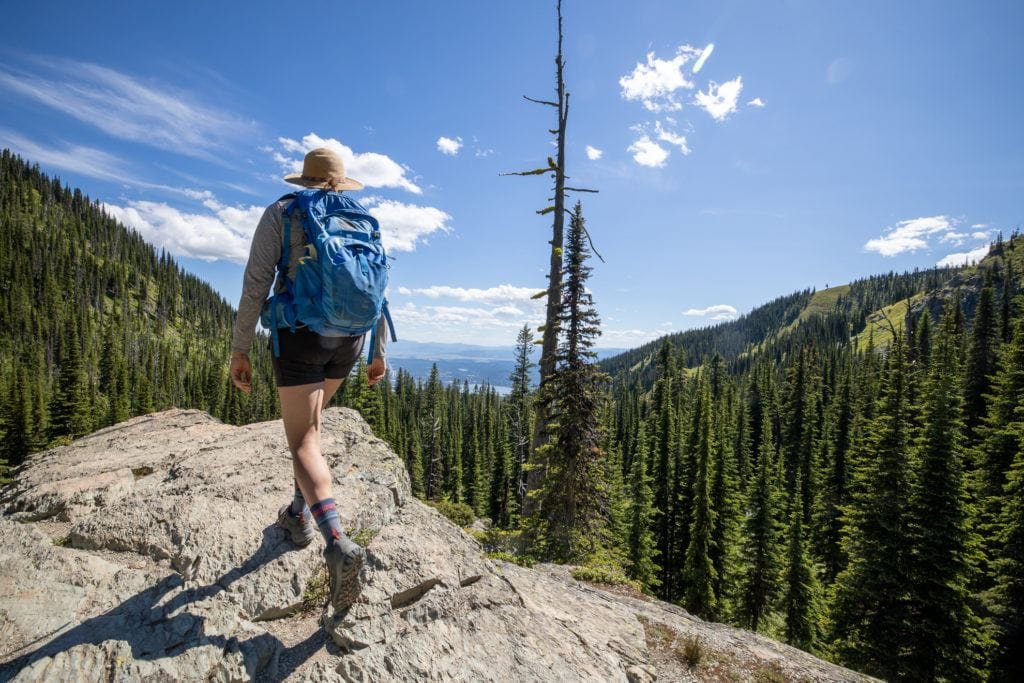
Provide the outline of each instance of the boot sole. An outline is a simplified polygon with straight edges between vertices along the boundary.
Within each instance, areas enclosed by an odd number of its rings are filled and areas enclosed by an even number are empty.
[[[356,559],[351,565],[343,569],[339,567],[336,571],[332,571],[331,561],[328,561],[328,569],[330,580],[331,603],[336,613],[348,609],[358,598],[362,589],[362,584],[360,580],[360,573],[365,561],[365,550]]]

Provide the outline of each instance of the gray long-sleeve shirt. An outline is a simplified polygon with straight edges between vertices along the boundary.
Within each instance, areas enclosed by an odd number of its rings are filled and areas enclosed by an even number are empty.
[[[255,327],[264,303],[274,282],[276,267],[281,255],[283,236],[283,212],[291,200],[283,199],[275,202],[267,207],[256,228],[250,248],[250,253],[243,276],[243,287],[233,330],[231,348],[233,352],[249,353],[255,331]],[[305,239],[302,229],[293,222],[290,238],[288,277],[294,281],[297,263],[304,252]],[[386,321],[383,314],[378,321],[375,339],[374,357],[384,360],[386,356],[387,332]],[[284,291],[283,282],[278,282],[274,292]]]

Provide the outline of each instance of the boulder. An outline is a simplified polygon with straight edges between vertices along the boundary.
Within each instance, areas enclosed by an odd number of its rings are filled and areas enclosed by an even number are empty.
[[[321,540],[297,550],[273,524],[277,508],[292,496],[292,465],[279,421],[237,427],[223,424],[201,411],[175,409],[126,421],[59,448],[31,456],[0,495],[0,681],[114,680],[119,681],[376,681],[385,680],[560,681],[751,680],[852,681],[866,678],[759,635],[694,618],[679,608],[630,591],[574,581],[566,567],[543,565],[533,570],[486,558],[476,540],[412,496],[404,464],[353,410],[333,408],[324,412],[322,448],[332,472],[342,525],[368,546],[360,600],[343,614],[331,614],[318,598],[324,582]],[[698,663],[684,655],[695,646],[702,654]]]

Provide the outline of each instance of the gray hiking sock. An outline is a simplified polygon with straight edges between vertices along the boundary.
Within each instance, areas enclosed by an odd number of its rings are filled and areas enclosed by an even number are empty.
[[[328,498],[317,502],[310,506],[310,510],[315,521],[328,546],[329,546],[337,539],[343,538],[344,534],[342,530],[336,508],[335,499]]]
[[[292,515],[297,516],[304,513],[306,505],[302,492],[298,484],[297,480],[294,480],[295,487],[293,500],[290,507],[290,511]]]

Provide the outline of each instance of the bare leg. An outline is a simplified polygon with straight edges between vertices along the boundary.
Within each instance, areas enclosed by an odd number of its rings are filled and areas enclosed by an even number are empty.
[[[326,409],[335,393],[342,385],[345,381],[346,378],[335,379],[327,378],[324,382],[324,390],[322,404],[322,409]]]
[[[320,449],[321,413],[324,393],[324,382],[304,385],[278,388],[283,420],[287,439],[293,458],[293,467],[295,478],[307,503],[311,504],[332,497],[330,471]]]

